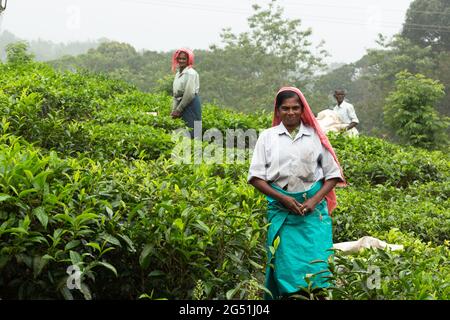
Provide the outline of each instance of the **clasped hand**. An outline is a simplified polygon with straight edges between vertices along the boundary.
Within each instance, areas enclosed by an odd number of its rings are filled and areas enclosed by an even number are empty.
[[[281,202],[288,210],[297,214],[303,216],[311,212],[313,212],[317,204],[317,202],[312,199],[308,199],[302,204],[292,197],[286,196]]]

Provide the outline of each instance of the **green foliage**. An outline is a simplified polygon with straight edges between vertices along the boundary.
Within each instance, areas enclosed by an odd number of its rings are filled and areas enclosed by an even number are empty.
[[[270,127],[272,119],[272,114],[262,110],[249,115],[229,110],[210,104],[205,104],[202,116],[203,128],[206,129],[218,128],[224,135],[227,129],[240,129],[244,130],[253,129],[257,129],[262,130]]]
[[[284,9],[278,5],[276,0],[273,0],[269,3],[267,8],[263,8],[256,4],[253,7],[254,11],[253,15],[248,18],[248,23],[250,31],[236,35],[226,28],[221,36],[226,49],[227,47],[234,48],[246,48],[258,51],[263,54],[270,55],[273,63],[277,64],[279,74],[284,72],[285,81],[294,83],[305,79],[312,76],[317,68],[323,67],[321,60],[326,53],[323,49],[317,57],[312,52],[312,44],[309,39],[312,33],[312,29],[301,30],[301,19],[289,19],[283,16]],[[292,74],[285,72],[290,70]]]
[[[32,141],[42,147],[72,154],[85,151],[89,144],[90,137],[83,125],[84,121],[91,119],[105,106],[105,102],[112,96],[123,94],[130,91],[131,87],[125,83],[111,80],[99,75],[87,77],[81,73],[74,73],[70,72],[58,73],[51,68],[42,64],[35,64],[29,63],[21,68],[12,67],[8,64],[0,65],[2,75],[0,82],[2,89],[0,93],[0,109],[5,121],[11,123],[10,133],[24,137],[27,141]]]
[[[151,92],[155,92],[161,90],[161,85],[158,84],[158,80],[163,79],[170,71],[170,64],[171,62],[169,53],[161,53],[150,51],[145,51],[139,54],[133,47],[128,44],[111,41],[101,43],[98,47],[91,49],[86,53],[75,57],[69,56],[50,62],[51,65],[59,69],[66,70],[85,70],[96,73],[105,74],[115,79],[126,81],[135,85],[144,91]],[[170,95],[172,90],[170,85],[170,91]]]
[[[358,127],[360,131],[379,136],[394,136],[386,127],[383,116],[383,107],[386,97],[394,87],[397,73],[406,70],[412,73],[421,73],[429,77],[442,78],[446,73],[436,72],[439,60],[433,58],[430,48],[423,48],[402,37],[396,36],[391,41],[381,36],[378,42],[380,48],[368,50],[367,54],[357,62],[345,65],[317,78],[311,91],[307,96],[310,100],[310,105],[317,112],[337,103],[332,95],[336,87],[344,87],[348,93],[347,98],[355,106],[355,110],[361,123]],[[439,110],[445,110],[445,103],[442,103]]]
[[[89,142],[84,145],[84,151],[92,157],[102,159],[111,159],[123,157],[127,159],[155,159],[162,155],[169,157],[174,146],[171,136],[152,127],[144,124],[144,126],[136,124],[123,125],[122,123],[113,123],[102,125],[97,125],[88,123],[83,126],[89,138]]]
[[[28,63],[32,61],[33,59],[33,55],[27,52],[28,46],[27,42],[21,41],[20,42],[12,43],[8,45],[7,44],[6,50],[7,58],[7,62],[12,65],[19,65]]]
[[[325,51],[320,49],[321,45],[317,48],[318,53],[314,52],[310,38],[312,33],[311,29],[301,30],[301,19],[289,19],[283,16],[284,11],[275,0],[272,0],[266,9],[257,5],[253,5],[254,13],[248,19],[249,31],[238,34],[234,34],[229,28],[224,29],[221,35],[223,47],[215,45],[211,47],[212,51],[198,66],[204,80],[204,91],[208,100],[216,100],[238,110],[252,111],[260,109],[271,109],[274,95],[280,87],[288,85],[302,85],[308,82],[314,73],[323,67],[322,60],[326,55]],[[220,73],[221,77],[213,76]],[[237,92],[243,92],[242,96]]]
[[[397,75],[396,88],[386,99],[385,112],[385,120],[395,131],[404,142],[412,145],[427,148],[435,148],[447,142],[448,138],[445,133],[449,123],[446,119],[439,116],[434,107],[436,103],[444,94],[444,86],[438,82],[419,74],[413,75],[408,72],[402,72]]]
[[[449,28],[450,14],[450,3],[445,0],[414,0],[407,11],[405,23],[403,27],[402,36],[409,39],[414,43],[422,47],[431,47],[436,51],[450,51],[450,36],[448,26]]]
[[[448,210],[450,192],[448,182],[444,183],[428,183],[424,184],[416,183],[407,188],[398,188],[381,185],[370,187],[351,187],[338,191],[338,195],[340,204],[335,213],[335,242],[342,242],[368,235],[378,234],[383,231],[397,228],[424,242],[432,242],[436,244],[443,244],[446,240],[450,231],[449,222],[450,216]],[[351,215],[345,214],[351,211]]]
[[[62,297],[69,299],[80,297],[89,299],[97,295],[91,289],[95,278],[95,274],[99,269],[117,276],[117,270],[109,263],[110,251],[117,249],[121,250],[122,244],[116,237],[127,239],[123,228],[119,225],[113,226],[119,219],[118,215],[109,215],[117,204],[110,204],[112,191],[107,184],[98,188],[105,177],[93,161],[86,159],[80,162],[81,166],[75,161],[62,161],[54,153],[44,156],[27,144],[12,136],[2,135],[0,145],[0,166],[3,172],[0,178],[1,194],[0,218],[2,223],[0,229],[0,243],[1,295],[5,298],[16,298],[20,299]],[[65,271],[69,265],[77,265],[82,271],[82,285],[79,292],[70,292],[65,285],[68,275]],[[125,247],[126,242],[122,239],[125,251],[132,249]],[[79,174],[86,169],[89,175]]]
[[[405,250],[400,252],[394,252],[379,250],[366,250],[357,256],[345,256],[339,253],[335,256],[330,268],[333,272],[331,279],[334,283],[331,293],[331,298],[341,300],[434,300],[438,299],[447,300],[450,295],[448,284],[450,268],[447,262],[450,254],[448,240],[444,246],[435,247],[430,244],[426,244],[407,235],[394,228],[379,235],[391,243],[401,243],[405,246]]]
[[[388,144],[381,139],[369,137],[362,139],[347,138],[339,135],[330,135],[330,140],[339,158],[347,180],[352,185],[364,186],[368,185],[375,186],[380,184],[403,188],[415,183],[426,183],[434,181],[441,182],[447,180],[447,175],[450,171],[448,153],[437,151],[432,152],[422,149],[401,147],[393,144]]]
[[[57,297],[76,298],[83,294],[85,298],[136,298],[140,292],[157,290],[158,294],[170,298],[189,298],[196,279],[204,279],[204,297],[225,297],[227,292],[242,282],[242,290],[235,290],[235,295],[244,294],[246,279],[262,271],[259,261],[263,260],[263,243],[261,239],[265,232],[265,225],[261,224],[262,210],[262,199],[256,196],[253,187],[229,184],[229,178],[216,176],[219,166],[181,167],[175,166],[169,161],[160,160],[153,163],[139,161],[127,163],[116,161],[102,165],[86,158],[62,161],[53,153],[45,157],[15,138],[4,136],[1,147],[1,168],[7,168],[0,181],[1,189],[0,270],[1,296],[8,298],[53,298]],[[71,292],[65,286],[67,275],[65,269],[73,263],[82,269],[83,292]],[[179,274],[187,275],[182,282],[179,278]]]
[[[172,74],[168,74],[166,75],[160,79],[157,80],[157,84],[154,90],[156,92],[163,92],[170,96],[172,95],[173,87],[174,75]]]
[[[180,119],[174,120],[170,117],[172,98],[164,94],[157,94],[151,95],[136,91],[132,91],[124,94],[117,94],[108,99],[99,102],[101,107],[91,116],[96,124],[101,125],[117,123],[142,125],[162,129],[168,132],[185,126],[184,122]]]
[[[72,55],[73,56],[85,53],[90,49],[97,47],[101,43],[108,40],[103,38],[102,39],[91,41],[78,41],[66,43],[54,43],[54,42],[41,39],[31,40],[27,41],[29,50],[33,55],[37,61],[47,61],[61,58],[68,55]],[[0,54],[2,61],[5,56],[6,47],[10,44],[18,42],[22,40],[7,30],[2,30],[0,37]]]
[[[450,91],[446,89],[450,86],[449,69],[450,54],[448,25],[450,10],[448,1],[442,0],[414,0],[408,10],[402,32],[389,40],[380,35],[378,42],[379,47],[368,50],[366,55],[357,62],[345,65],[317,78],[310,94],[310,103],[317,112],[335,103],[331,93],[337,86],[346,88],[348,92],[348,98],[354,105],[361,122],[359,126],[360,131],[378,136],[389,137],[395,141],[395,135],[389,129],[384,121],[382,108],[385,103],[386,96],[394,89],[396,76],[400,72],[405,70],[414,74],[420,73],[432,79],[439,80],[445,87],[445,97],[436,103],[436,110],[445,116],[450,116]]]
[[[266,200],[246,180],[248,162],[225,164],[176,164],[171,157],[173,130],[184,126],[181,120],[169,117],[171,97],[165,94],[148,94],[102,76],[68,72],[60,73],[39,63],[27,63],[22,68],[0,65],[0,109],[3,116],[0,125],[0,298],[9,299],[261,299],[264,292],[263,280],[266,260],[265,239],[268,225],[265,216]],[[331,135],[330,140],[338,155],[349,187],[337,190],[339,205],[333,215],[334,241],[350,241],[362,236],[371,235],[386,241],[405,245],[405,252],[392,253],[367,250],[354,257],[336,255],[331,268],[335,285],[327,294],[334,299],[448,299],[449,249],[449,182],[450,160],[446,151],[432,151],[390,144],[380,139],[365,137],[353,138]],[[203,131],[217,127],[224,135],[227,129],[259,130],[270,126],[271,114],[264,112],[247,115],[230,111],[211,104],[203,104]],[[368,289],[369,266],[378,266],[383,280],[379,289]],[[74,265],[80,269],[81,288],[69,290],[67,268]]]

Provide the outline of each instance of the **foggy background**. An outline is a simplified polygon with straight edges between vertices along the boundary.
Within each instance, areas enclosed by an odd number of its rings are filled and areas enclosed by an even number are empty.
[[[189,1],[171,0],[50,0],[9,0],[3,15],[0,32],[7,30],[23,40],[49,40],[54,42],[93,41],[102,38],[129,43],[139,50],[143,49],[159,51],[167,51],[184,46],[196,49],[207,49],[212,43],[219,43],[222,28],[231,27],[233,32],[238,33],[248,30],[247,19],[252,13],[252,4],[257,3],[264,6],[269,1],[230,0],[226,1],[210,0],[195,0]],[[363,56],[367,48],[377,47],[375,41],[379,32],[389,37],[400,31],[403,23],[406,11],[412,0],[345,0],[308,0],[302,1],[280,0],[279,4],[284,7],[286,17],[301,19],[303,28],[312,28],[315,45],[325,40],[325,48],[331,55],[326,62],[352,62]]]

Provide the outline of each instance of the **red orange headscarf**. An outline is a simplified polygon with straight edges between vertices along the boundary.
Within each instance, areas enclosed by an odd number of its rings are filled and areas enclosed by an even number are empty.
[[[315,129],[315,130],[319,137],[322,144],[332,155],[336,162],[339,166],[341,170],[341,174],[343,178],[343,172],[336,155],[327,137],[323,132],[320,127],[309,105],[304,96],[300,90],[294,87],[283,87],[278,91],[277,96],[282,92],[287,91],[291,91],[297,94],[303,106],[303,110],[301,118],[301,121],[305,124]],[[337,203],[336,194],[333,188],[325,197],[327,204],[328,210],[331,216],[332,211],[336,208]],[[280,124],[281,120],[277,113],[276,99],[275,97],[275,102],[274,113],[273,117],[272,126],[276,126]],[[337,184],[341,186],[345,186],[347,184],[345,182]]]
[[[194,63],[194,54],[192,50],[186,48],[183,48],[176,50],[172,57],[172,70],[174,73],[178,65],[177,59],[179,54],[183,52],[186,53],[187,57],[187,65],[188,67],[192,67]]]

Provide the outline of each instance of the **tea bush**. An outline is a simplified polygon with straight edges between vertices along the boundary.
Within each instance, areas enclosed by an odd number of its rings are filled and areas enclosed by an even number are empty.
[[[78,265],[83,275],[81,294],[85,298],[137,298],[141,293],[156,290],[158,295],[171,298],[189,298],[196,281],[200,278],[205,284],[205,296],[226,298],[228,290],[242,296],[246,293],[234,289],[240,285],[243,289],[248,280],[261,274],[264,255],[261,241],[265,232],[265,225],[261,224],[262,202],[251,187],[231,184],[228,179],[215,176],[216,170],[209,166],[196,168],[174,166],[169,160],[159,160],[153,164],[141,161],[129,162],[117,161],[102,165],[87,158],[61,160],[53,152],[46,156],[13,136],[3,135],[2,139],[0,165],[3,170],[0,182],[2,188],[0,196],[1,208],[0,293],[3,298],[76,298],[81,296],[68,290],[65,285],[68,277],[66,270],[70,265]],[[178,277],[181,273],[187,275],[182,282]]]
[[[392,228],[397,228],[407,231],[416,238],[426,242],[430,241],[437,244],[441,244],[447,239],[450,232],[450,201],[448,197],[450,193],[450,185],[448,182],[439,186],[441,188],[439,197],[434,197],[425,191],[421,193],[416,190],[428,190],[432,187],[425,184],[421,186],[411,186],[408,190],[380,185],[367,188],[355,188],[337,189],[339,205],[334,214],[335,220],[335,241],[345,241],[371,234]],[[409,189],[415,189],[410,193]]]
[[[426,150],[409,147],[403,147],[387,143],[378,138],[368,137],[357,138],[345,137],[338,135],[330,135],[330,141],[337,154],[349,183],[357,185],[371,184],[369,185],[385,184],[397,187],[406,187],[415,182],[427,183],[433,181],[443,181],[448,180],[448,174],[450,171],[450,159],[449,155],[439,151],[435,151],[431,152]]]
[[[448,300],[450,296],[450,288],[448,284],[450,280],[450,265],[448,264],[450,253],[448,240],[446,245],[436,247],[404,234],[395,228],[375,235],[391,243],[401,243],[405,245],[405,250],[400,252],[394,252],[377,249],[365,249],[357,256],[348,256],[338,253],[334,256],[334,260],[331,264],[333,287],[330,291],[330,299],[340,299],[403,300],[419,300],[442,299]]]
[[[181,120],[169,117],[171,98],[165,94],[145,94],[126,84],[97,75],[57,72],[46,65],[30,62],[22,66],[0,65],[0,218],[0,299],[137,299],[141,297],[177,299],[253,299],[262,297],[265,262],[266,200],[245,181],[249,162],[227,164],[182,164],[175,162],[171,155],[175,142],[172,131],[185,126]],[[337,190],[339,206],[333,214],[334,242],[349,241],[368,235],[406,246],[402,253],[367,250],[356,256],[347,256],[337,253],[331,265],[334,287],[328,291],[331,299],[449,299],[449,231],[450,159],[446,150],[433,152],[387,143],[380,139],[367,137],[351,138],[331,134],[330,139],[338,155],[350,186]],[[227,129],[260,130],[270,126],[271,114],[244,115],[206,104],[203,109],[203,132],[216,127],[224,134]],[[70,291],[66,282],[72,280],[66,269],[71,266],[79,267],[82,288]],[[379,286],[368,288],[372,267],[377,267],[382,278]],[[206,141],[201,148],[212,147]]]
[[[53,298],[58,296],[72,299],[72,294],[65,285],[67,265],[77,265],[86,277],[93,277],[93,268],[103,267],[115,274],[116,270],[107,260],[107,252],[120,245],[117,239],[109,233],[109,229],[120,229],[120,225],[110,228],[115,221],[104,213],[107,194],[101,187],[102,172],[88,158],[84,162],[91,165],[84,168],[80,168],[77,162],[72,160],[66,161],[60,160],[54,152],[44,156],[32,147],[12,136],[3,135],[1,139],[0,166],[2,173],[0,179],[1,190],[0,199],[1,205],[0,214],[2,223],[0,229],[1,240],[0,251],[0,269],[2,270],[0,279],[1,295],[6,298]],[[92,294],[86,282],[80,290],[85,298],[91,298]],[[80,176],[80,169],[88,170],[89,176]],[[100,194],[97,198],[90,196],[93,189]],[[72,171],[73,177],[69,175]]]

